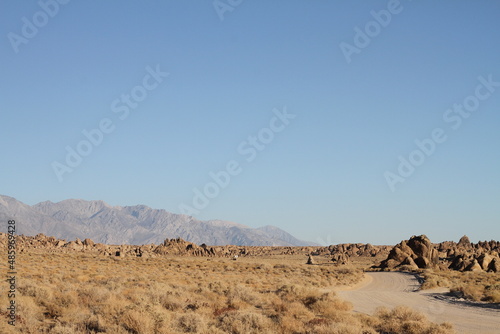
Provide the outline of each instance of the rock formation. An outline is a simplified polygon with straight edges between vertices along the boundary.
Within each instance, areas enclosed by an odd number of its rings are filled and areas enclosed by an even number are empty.
[[[438,252],[434,247],[429,239],[424,234],[419,236],[413,236],[408,240],[402,241],[391,250],[386,260],[382,261],[380,265],[380,269],[394,269],[406,265],[415,268],[428,268],[437,267],[439,260]]]
[[[331,260],[334,264],[341,265],[346,265],[350,263],[349,255],[346,253],[337,253],[335,254],[334,254]]]
[[[375,268],[386,269],[399,269],[413,270],[431,268],[449,269],[459,271],[468,271],[477,272],[482,271],[499,272],[500,266],[500,256],[499,258],[500,244],[498,241],[482,241],[475,244],[470,242],[468,236],[463,236],[458,243],[451,241],[447,241],[436,245],[432,244],[424,234],[420,236],[413,236],[410,240],[404,241],[394,247],[390,252],[386,260],[382,261],[380,265]]]
[[[500,272],[500,258],[497,257],[496,259],[495,257],[489,265],[487,269],[488,272],[493,272],[497,273]]]
[[[448,242],[441,243],[437,246],[440,254],[443,254],[443,260],[449,269],[461,271],[480,271],[499,272],[498,263],[500,263],[499,250],[500,252],[500,242],[496,241],[481,241],[477,243],[471,243],[467,236],[463,236],[458,243],[448,241]]]
[[[465,234],[459,241],[457,245],[460,247],[464,247],[466,248],[471,246],[471,243],[469,239]]]
[[[382,253],[388,253],[391,247],[387,246],[374,246],[368,243],[368,244],[357,243],[355,244],[344,244],[332,245],[327,248],[332,256],[338,253],[343,253],[350,257],[361,256],[370,256],[374,257]]]
[[[438,254],[429,240],[424,234],[420,236],[413,236],[408,240],[402,241],[391,250],[387,259],[381,263],[381,268],[386,269],[384,268],[393,269],[405,265],[412,267],[423,268],[429,268],[438,264]]]

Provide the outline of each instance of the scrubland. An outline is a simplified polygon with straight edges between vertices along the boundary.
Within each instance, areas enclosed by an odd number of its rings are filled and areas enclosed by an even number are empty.
[[[438,325],[428,322],[424,316],[404,307],[399,307],[392,310],[380,309],[374,316],[352,313],[350,304],[337,298],[331,288],[340,284],[354,284],[362,278],[362,271],[351,266],[335,266],[325,261],[316,265],[306,265],[304,257],[280,256],[264,258],[248,257],[239,259],[192,257],[121,258],[81,253],[49,253],[42,250],[32,250],[18,255],[17,324],[15,328],[7,324],[6,312],[1,310],[0,333],[53,333],[62,334],[85,333],[208,333],[212,334],[225,333],[340,333],[344,334],[357,333],[454,333],[449,324]],[[4,292],[0,297],[0,305],[7,305],[7,296]],[[6,272],[5,264],[0,264],[0,270]]]
[[[458,297],[462,297],[469,300],[486,302],[491,303],[500,303],[500,273],[488,272],[463,272],[448,270],[426,270],[421,274],[425,279],[422,289],[429,289],[439,287],[449,288],[451,293]]]

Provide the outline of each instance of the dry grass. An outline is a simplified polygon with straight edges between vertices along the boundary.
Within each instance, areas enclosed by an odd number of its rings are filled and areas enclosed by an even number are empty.
[[[323,261],[320,265],[304,265],[305,257],[241,258],[237,261],[221,258],[169,257],[153,258],[118,258],[76,253],[61,254],[32,250],[17,257],[19,276],[17,299],[19,319],[16,331],[23,333],[54,333],[63,334],[86,333],[133,333],[138,334],[165,333],[312,333],[454,333],[447,324],[437,325],[430,323],[422,316],[408,309],[382,310],[374,316],[351,313],[351,304],[337,298],[331,289],[334,285],[356,283],[363,273],[353,267],[336,267]],[[3,312],[0,324],[0,333],[16,332],[6,322]],[[1,294],[0,305],[7,305],[6,295]],[[0,263],[0,270],[6,271],[5,265]]]
[[[500,273],[474,272],[460,272],[449,270],[441,270],[437,271],[427,270],[422,273],[425,279],[422,289],[429,289],[437,287],[442,287],[449,288],[452,293],[470,300],[487,302],[492,303],[500,303]]]
[[[417,334],[443,334],[448,333],[452,329],[452,325],[448,323],[438,325],[427,322],[426,317],[423,315],[407,307],[401,306],[390,310],[383,308],[378,309],[376,316],[382,321],[375,327],[383,333],[394,333]]]

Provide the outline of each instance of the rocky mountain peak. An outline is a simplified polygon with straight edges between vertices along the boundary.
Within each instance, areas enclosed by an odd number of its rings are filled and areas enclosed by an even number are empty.
[[[101,200],[88,201],[79,199],[70,199],[55,203],[47,201],[31,206],[22,203],[13,198],[6,196],[0,196],[0,217],[13,217],[20,222],[18,226],[20,233],[31,235],[42,233],[64,239],[92,239],[99,243],[118,244],[141,244],[160,243],[166,238],[182,238],[190,242],[200,244],[225,245],[272,246],[301,246],[314,244],[309,242],[298,240],[286,232],[276,227],[261,230],[234,223],[217,220],[207,221],[201,221],[189,216],[172,213],[162,210],[153,209],[145,205],[127,206],[112,206]]]

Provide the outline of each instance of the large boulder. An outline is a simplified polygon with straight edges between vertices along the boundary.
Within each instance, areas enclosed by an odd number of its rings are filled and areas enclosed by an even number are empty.
[[[93,247],[95,244],[91,239],[87,238],[85,240],[84,238],[83,245],[84,245],[88,247]]]
[[[497,273],[500,272],[500,258],[494,258],[490,263],[487,269],[488,272],[493,272]]]
[[[478,264],[480,265],[483,270],[488,270],[488,268],[490,264],[494,258],[490,255],[486,253],[480,255],[477,260]]]
[[[459,240],[459,241],[457,245],[460,247],[466,248],[470,248],[471,247],[471,243],[469,238],[465,235]]]
[[[400,263],[400,266],[404,266],[409,269],[414,270],[418,269],[419,268],[417,264],[415,262],[411,257],[412,256],[408,256],[404,261]]]
[[[339,265],[344,265],[349,264],[350,260],[349,259],[349,255],[346,253],[337,253],[335,254],[334,254],[331,260],[336,264]]]
[[[82,250],[83,246],[82,244],[78,244],[76,241],[72,241],[70,242],[65,244],[63,247],[70,250]]]
[[[382,261],[379,268],[384,269],[393,269],[402,266],[409,266],[415,268],[428,268],[437,267],[439,260],[439,255],[438,251],[431,242],[424,234],[419,236],[412,236],[409,240],[401,242],[391,250],[386,260]]]
[[[466,268],[466,264],[464,260],[464,255],[460,255],[456,256],[448,267],[450,269],[458,271],[462,271]]]
[[[59,240],[55,243],[55,247],[62,247],[67,243],[63,240]]]
[[[476,272],[482,271],[482,269],[477,260],[475,258],[465,269],[465,271],[469,271]]]

